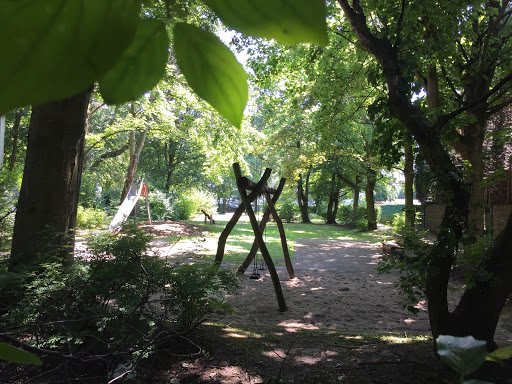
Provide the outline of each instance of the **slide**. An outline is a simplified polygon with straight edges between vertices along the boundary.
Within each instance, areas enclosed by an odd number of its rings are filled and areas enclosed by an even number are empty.
[[[112,221],[108,227],[108,229],[116,233],[119,231],[122,225],[126,220],[134,208],[137,202],[141,195],[141,191],[143,186],[142,180],[139,188],[136,182],[133,183],[127,196],[124,200],[115,216]]]

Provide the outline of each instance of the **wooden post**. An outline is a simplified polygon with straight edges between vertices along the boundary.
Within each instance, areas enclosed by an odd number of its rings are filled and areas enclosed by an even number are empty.
[[[290,278],[295,278],[295,275],[291,261],[287,244],[286,237],[283,224],[277,213],[275,209],[274,204],[269,194],[265,192],[265,199],[266,197],[268,207],[278,227],[280,235],[283,253],[286,267]]]
[[[295,275],[289,254],[284,228],[282,222],[278,216],[274,206],[278,199],[284,187],[286,179],[282,178],[278,187],[274,195],[271,199],[271,203],[267,200],[267,208],[265,211],[259,226],[260,232],[263,233],[271,213],[270,204],[274,212],[272,214],[278,226],[283,252],[285,263],[290,278],[293,279]],[[258,245],[256,241],[254,241],[253,245],[246,259],[238,269],[238,273],[243,274],[247,269],[253,260],[258,250]]]
[[[271,276],[280,312],[286,312],[287,308],[277,272],[269,253],[263,240],[263,238],[258,226],[258,223],[245,189],[238,187],[245,209],[250,219],[251,225],[255,234],[256,239],[264,260],[267,265],[269,272]],[[237,179],[241,177],[241,172],[238,162],[233,165],[234,172]],[[259,188],[254,190],[259,191]]]
[[[235,211],[232,217],[224,229],[219,238],[218,246],[215,260],[215,264],[220,265],[222,262],[225,249],[226,242],[229,235],[232,230],[233,229],[243,213],[245,208],[243,201]],[[262,176],[260,180],[257,184],[261,186],[265,184],[270,176],[271,169],[267,168]],[[246,197],[250,204],[258,195],[258,189],[254,190]],[[234,163],[233,168],[237,167],[240,173],[240,168],[238,163]],[[236,171],[235,174],[236,177]]]

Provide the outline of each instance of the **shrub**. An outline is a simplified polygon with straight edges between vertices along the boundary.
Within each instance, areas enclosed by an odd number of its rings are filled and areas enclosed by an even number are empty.
[[[77,229],[92,229],[101,228],[108,224],[107,219],[107,214],[103,210],[94,208],[85,208],[81,206],[78,206],[77,215],[77,221],[76,223]]]
[[[132,226],[125,226],[119,235],[108,234],[96,236],[88,241],[92,254],[89,259],[80,261],[69,267],[63,267],[56,257],[43,255],[38,265],[28,266],[22,271],[0,274],[0,298],[4,315],[0,320],[0,326],[14,336],[28,344],[79,358],[67,360],[67,364],[61,367],[61,376],[73,371],[79,376],[81,382],[106,382],[129,370],[134,371],[140,359],[149,356],[162,343],[199,324],[204,316],[214,311],[230,309],[223,295],[237,289],[237,276],[230,271],[214,269],[211,265],[200,264],[190,265],[171,265],[159,257],[147,254],[151,236]],[[85,361],[91,361],[100,370],[90,371],[83,365]],[[45,362],[45,366],[51,371],[61,363]],[[109,377],[103,379],[97,379],[98,372]]]
[[[414,313],[418,313],[418,309],[414,306],[425,296],[426,282],[426,274],[428,262],[428,254],[431,246],[425,239],[426,231],[416,229],[416,228],[405,223],[405,212],[394,214],[393,226],[395,235],[398,239],[398,244],[403,247],[402,254],[396,255],[387,255],[383,256],[377,268],[379,274],[385,273],[389,273],[393,270],[398,270],[400,274],[399,282],[397,284],[404,299],[400,303],[405,308]]]
[[[181,195],[174,200],[172,205],[173,209],[173,220],[187,220],[193,217],[197,210],[197,203],[192,196]]]
[[[291,222],[295,216],[300,214],[299,209],[295,201],[289,198],[285,198],[284,200],[278,200],[276,206],[276,210],[278,214],[280,219],[286,222]]]
[[[355,224],[358,228],[362,226],[362,229],[367,229],[367,218],[366,205],[359,205],[357,211],[355,223],[353,221],[353,206],[349,205],[340,205],[338,209],[337,218],[340,224],[345,225],[351,226]]]
[[[152,219],[161,221],[162,220],[168,220],[172,219],[172,208],[169,197],[164,193],[160,191],[156,190],[155,191],[149,192],[148,195],[149,202]]]

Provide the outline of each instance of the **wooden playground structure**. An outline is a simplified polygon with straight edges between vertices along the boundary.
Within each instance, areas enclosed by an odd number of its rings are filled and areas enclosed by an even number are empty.
[[[270,274],[276,295],[280,311],[284,312],[287,308],[277,272],[275,266],[264,241],[263,236],[264,230],[271,214],[276,223],[279,231],[285,264],[290,278],[294,278],[295,274],[293,268],[290,257],[283,225],[275,209],[275,205],[284,187],[286,179],[282,177],[277,189],[266,186],[272,170],[267,168],[258,182],[256,183],[246,177],[242,176],[241,170],[238,163],[234,163],[233,167],[238,189],[242,202],[235,211],[232,217],[221,234],[219,239],[215,262],[219,267],[222,262],[225,250],[225,246],[229,235],[237,223],[244,211],[247,212],[255,237],[252,247],[246,259],[239,268],[238,272],[243,274],[254,259],[259,248]],[[263,195],[267,203],[267,207],[259,224],[251,204],[259,195]]]

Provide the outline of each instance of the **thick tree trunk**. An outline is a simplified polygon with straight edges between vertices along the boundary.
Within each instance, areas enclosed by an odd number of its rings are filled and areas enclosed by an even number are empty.
[[[121,196],[121,204],[127,196],[130,190],[132,184],[135,178],[135,175],[140,157],[144,144],[147,134],[147,128],[142,134],[138,141],[136,139],[136,131],[130,132],[130,140],[129,144],[130,152],[130,157],[129,164],[126,175],[123,190]]]
[[[415,210],[413,200],[414,171],[414,163],[412,145],[408,144],[405,144],[404,149],[405,154],[404,167],[404,177],[405,181],[404,184],[405,206],[405,223],[408,225],[413,226],[415,221]]]
[[[503,230],[486,253],[484,258],[478,269],[475,286],[465,291],[457,307],[451,317],[450,328],[445,330],[447,334],[462,336],[471,335],[477,339],[487,341],[489,348],[493,350],[496,346],[494,339],[495,331],[501,311],[512,290],[512,213],[511,213]]]
[[[18,267],[36,261],[40,255],[46,252],[56,255],[66,264],[71,264],[73,259],[74,231],[81,179],[86,129],[86,120],[91,88],[70,98],[33,107],[29,130],[29,135],[23,179],[18,202],[9,266],[9,270],[14,270]]]
[[[309,195],[308,197],[309,191],[309,184],[310,170],[309,168],[306,174],[305,187],[303,184],[302,174],[299,174],[298,181],[297,194],[297,198],[298,204],[301,214],[301,218],[303,223],[311,223],[309,216],[309,208],[308,203]]]
[[[377,217],[374,202],[374,190],[376,183],[376,173],[373,169],[367,168],[367,180],[365,188],[365,193],[367,208],[367,212],[368,230],[377,230]]]

